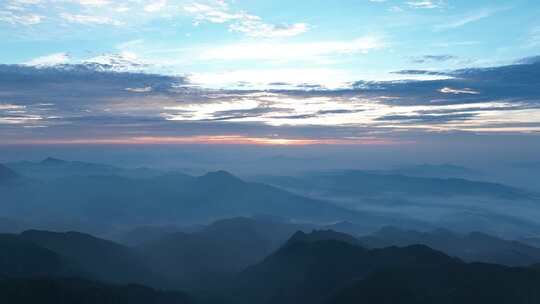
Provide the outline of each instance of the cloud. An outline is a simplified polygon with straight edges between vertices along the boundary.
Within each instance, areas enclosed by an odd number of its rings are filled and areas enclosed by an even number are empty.
[[[457,59],[457,57],[452,55],[446,55],[448,54],[444,55],[425,55],[411,58],[411,62],[416,63],[422,63],[439,62],[443,62],[451,60]]]
[[[540,128],[539,60],[527,59],[517,64],[488,68],[475,68],[443,72],[453,78],[424,81],[391,81],[367,82],[361,87],[330,89],[282,88],[273,91],[252,89],[243,91],[226,89],[216,90],[197,87],[183,78],[137,73],[121,73],[98,69],[90,64],[66,64],[44,67],[0,65],[0,124],[0,132],[3,142],[34,139],[62,141],[76,139],[86,140],[115,138],[128,143],[135,130],[146,137],[159,138],[194,136],[237,136],[255,138],[266,138],[279,133],[281,138],[302,138],[340,140],[361,136],[392,137],[447,132],[532,132]],[[261,69],[256,75],[262,81],[272,81],[278,87],[309,83],[317,70],[311,69],[300,72],[291,69],[270,75]],[[328,74],[328,81],[335,81],[341,76]],[[255,76],[246,72],[239,79]],[[322,69],[319,76],[326,74]]]
[[[410,7],[418,9],[431,9],[440,8],[444,6],[445,5],[445,1],[439,0],[440,1],[434,0],[436,1],[424,0],[419,0],[415,1],[410,1],[406,3]]]
[[[79,3],[84,6],[88,6],[101,7],[110,4],[110,1],[106,0],[78,0]]]
[[[242,33],[248,36],[255,37],[273,38],[278,37],[290,37],[299,35],[309,30],[309,24],[299,22],[291,24],[270,24],[263,21],[261,17],[242,11],[237,11],[231,10],[225,1],[216,1],[207,4],[195,2],[184,7],[185,11],[195,16],[195,20],[194,24],[198,25],[203,22],[218,23],[230,23],[228,26],[229,31]]]
[[[466,15],[458,17],[443,24],[440,24],[434,27],[436,31],[440,31],[458,28],[477,21],[487,18],[502,10],[500,9],[483,9],[478,11],[466,14]]]
[[[442,124],[451,122],[468,120],[478,115],[473,113],[462,113],[460,114],[430,115],[432,114],[424,115],[388,115],[379,117],[375,120],[380,121],[388,121],[405,123],[412,124],[423,124],[427,123],[434,124]]]
[[[527,39],[526,37],[526,41],[525,45],[528,47],[536,47],[540,45],[540,26],[535,26],[537,27],[534,27],[530,30]]]
[[[21,110],[25,108],[25,106],[10,104],[0,103],[0,111],[11,110]]]
[[[125,88],[126,91],[137,93],[148,93],[153,91],[152,87],[148,86],[147,87],[135,88]]]
[[[193,73],[189,78],[191,82],[207,87],[227,88],[236,87],[248,80],[251,88],[263,88],[276,83],[286,83],[291,86],[303,86],[307,83],[311,83],[321,85],[330,88],[336,88],[345,86],[348,81],[353,77],[346,72],[341,70],[318,68],[307,68],[303,69],[258,69],[229,71],[218,73]]]
[[[45,18],[45,16],[36,14],[21,14],[23,15],[16,14],[10,11],[0,11],[0,22],[3,22],[8,23],[12,25],[23,25],[27,26],[34,25],[41,23]]]
[[[342,56],[366,53],[372,50],[379,49],[385,46],[384,41],[378,37],[367,36],[355,39],[343,41],[326,41],[314,42],[292,43],[240,43],[211,48],[202,52],[199,59],[206,60],[312,60],[325,57],[338,55]]]
[[[228,6],[223,2],[217,2],[213,5],[198,3],[195,2],[191,4],[184,7],[184,10],[187,12],[195,15],[196,25],[204,21],[214,23],[223,23],[235,20],[249,19],[253,19],[260,20],[260,18],[256,16],[247,14],[245,12],[241,12],[237,13],[229,12]]]
[[[477,91],[475,91],[468,88],[460,89],[454,89],[449,87],[445,87],[438,90],[442,93],[449,94],[472,94],[474,95],[481,94]]]
[[[123,23],[106,16],[93,15],[73,14],[67,13],[63,13],[59,16],[65,20],[72,23],[77,23],[87,25],[108,25],[119,26],[123,25]]]
[[[61,52],[63,53],[56,53],[48,55],[35,58],[25,64],[33,66],[51,66],[68,63],[70,59],[69,55],[67,53]]]
[[[121,72],[134,71],[141,71],[150,64],[143,60],[139,59],[136,54],[128,51],[123,51],[117,54],[114,53],[104,54],[83,60],[82,64],[90,65],[94,65],[98,68],[102,70]]]
[[[163,9],[167,6],[167,0],[154,0],[144,6],[144,9],[145,11],[150,13],[157,12]]]
[[[290,25],[275,25],[263,23],[259,21],[253,21],[247,20],[242,22],[230,25],[229,29],[234,32],[240,32],[252,37],[264,37],[268,38],[279,37],[289,37],[296,36],[305,32],[310,28],[306,23],[297,23]]]

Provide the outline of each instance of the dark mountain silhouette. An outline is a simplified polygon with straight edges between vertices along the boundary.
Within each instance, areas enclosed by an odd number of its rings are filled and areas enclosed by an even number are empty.
[[[391,227],[386,227],[371,235],[360,238],[360,241],[364,246],[372,248],[381,248],[391,246],[406,246],[416,244],[422,244],[470,262],[481,262],[501,264],[511,266],[526,266],[535,263],[540,263],[540,249],[515,241],[511,241],[502,239],[479,232],[475,232],[464,235],[441,229],[429,232],[406,231]]]
[[[174,233],[142,245],[140,249],[147,257],[156,272],[164,274],[173,281],[188,287],[207,287],[211,285],[220,285],[222,281],[243,270],[250,265],[260,262],[269,254],[281,246],[301,225],[278,222],[267,220],[256,220],[248,218],[234,218],[217,221],[195,233]]]
[[[231,294],[242,294],[235,300],[241,303],[321,303],[327,298],[338,290],[347,286],[354,280],[361,279],[376,271],[390,267],[441,264],[456,264],[461,262],[424,246],[418,245],[403,248],[391,247],[383,249],[368,250],[361,247],[337,240],[307,241],[303,240],[318,239],[309,235],[300,237],[296,234],[287,244],[260,263],[249,268],[238,276]]]
[[[368,303],[389,304],[393,303],[408,304],[429,304],[433,303],[464,304],[531,304],[540,302],[540,271],[523,268],[511,268],[503,266],[490,264],[463,264],[458,263],[416,267],[407,267],[385,270],[374,273],[363,280],[359,280],[350,287],[339,292],[325,303],[330,304],[347,304]]]
[[[140,251],[146,258],[153,271],[161,274],[176,285],[189,288],[193,288],[207,286],[213,286],[233,273],[238,266],[230,263],[236,261],[236,257],[231,252],[230,247],[223,247],[218,243],[210,239],[200,236],[179,232],[164,237],[161,239],[140,246]]]
[[[332,240],[339,241],[354,245],[360,246],[361,242],[356,238],[352,236],[345,233],[338,232],[331,230],[315,230],[310,233],[305,233],[301,231],[296,232],[288,241],[285,246],[299,242],[312,243],[312,242],[325,241]]]
[[[75,267],[64,257],[55,252],[37,245],[30,241],[26,240],[15,234],[0,234],[0,278],[13,277],[50,276],[71,275],[76,273]]]
[[[33,304],[37,303],[44,304],[186,304],[193,303],[191,299],[185,294],[181,292],[167,292],[155,290],[141,285],[110,285],[82,279],[70,278],[34,278],[32,279],[16,279],[4,280],[0,279],[0,303]]]
[[[47,157],[40,162],[40,164],[45,165],[55,166],[60,165],[64,165],[69,163],[70,162],[60,159],[51,157]]]
[[[20,233],[20,238],[52,251],[70,260],[84,272],[99,280],[124,283],[135,282],[152,284],[156,284],[158,280],[150,271],[145,262],[133,249],[105,240],[94,237],[90,235],[77,232],[68,232],[64,233],[31,230]]]
[[[14,171],[7,167],[1,164],[0,165],[0,184],[13,180],[18,178],[18,175]]]

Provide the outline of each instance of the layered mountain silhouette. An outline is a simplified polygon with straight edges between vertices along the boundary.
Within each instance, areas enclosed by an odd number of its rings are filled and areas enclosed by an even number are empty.
[[[387,171],[389,173],[408,176],[421,177],[449,178],[466,178],[475,177],[481,175],[474,170],[464,167],[451,164],[442,164],[438,165],[428,164],[422,164],[411,166],[398,168]]]
[[[326,304],[357,303],[491,303],[538,303],[540,299],[540,267],[534,264],[529,267],[515,268],[493,264],[468,263],[424,245],[376,248],[361,247],[369,240],[373,244],[381,239],[356,238],[350,235],[330,230],[317,230],[307,233],[295,229],[310,230],[310,226],[282,222],[269,219],[233,218],[214,222],[191,233],[173,232],[133,248],[78,232],[63,233],[31,230],[18,234],[0,234],[0,303],[150,303],[166,304],[189,303],[212,304],[235,303],[322,303]],[[503,250],[517,250],[522,247],[503,247],[501,242],[509,242],[492,238],[489,243],[479,241],[476,246],[492,249],[491,244],[497,244]],[[462,243],[471,236],[456,236],[451,232],[440,231],[427,235],[451,235]],[[174,290],[187,290],[191,297],[182,292],[167,292],[133,284],[141,284]],[[386,228],[375,235],[415,234]],[[447,237],[449,246],[459,246],[463,244]],[[475,242],[477,236],[473,234],[471,242]]]
[[[73,278],[32,278],[28,279],[16,279],[4,280],[0,279],[0,303],[33,304],[37,303],[44,304],[138,304],[188,304],[193,303],[189,296],[184,293],[176,291],[172,292],[165,292],[134,284],[126,285],[111,285],[83,279]]]
[[[122,283],[139,282],[137,283],[156,284],[160,283],[157,276],[153,274],[147,266],[146,261],[132,249],[116,243],[91,236],[87,234],[76,232],[67,232],[65,233],[31,230],[22,233],[18,236],[22,239],[52,251],[67,259],[79,268],[83,272],[94,278],[104,281]]]
[[[491,264],[468,264],[422,245],[416,245],[404,247],[389,247],[381,249],[367,249],[345,242],[333,240],[311,241],[303,241],[304,237],[293,237],[286,245],[259,264],[251,267],[239,275],[235,288],[230,294],[239,303],[330,303],[334,304],[365,303],[534,303],[540,299],[540,291],[537,287],[540,282],[540,272],[533,269],[521,268],[513,268]],[[318,239],[308,235],[307,239]]]
[[[332,230],[315,230],[310,233],[306,233],[302,231],[298,231],[290,238],[285,246],[291,245],[299,242],[304,243],[310,243],[322,241],[326,241],[333,240],[342,242],[358,246],[363,244],[356,238],[348,234],[334,231]]]
[[[211,173],[198,177],[193,177],[182,174],[170,174],[142,179],[111,175],[87,176],[73,176],[50,180],[30,181],[3,190],[2,194],[6,199],[5,214],[15,218],[23,218],[32,221],[62,219],[69,219],[80,222],[81,227],[72,227],[73,230],[97,231],[98,232],[116,227],[145,225],[157,223],[175,223],[193,224],[210,221],[219,218],[260,214],[267,214],[300,220],[316,221],[357,220],[366,216],[362,213],[345,209],[323,201],[304,197],[270,186],[258,183],[246,182],[228,173],[221,171]]]
[[[191,233],[177,232],[143,244],[138,248],[147,257],[155,272],[163,274],[170,280],[182,286],[201,288],[219,284],[253,264],[260,262],[268,255],[279,248],[296,230],[306,226],[266,220],[257,220],[241,217],[217,221],[199,231]]]
[[[509,199],[528,198],[531,194],[523,190],[496,183],[481,182],[458,178],[423,177],[402,175],[391,172],[349,170],[326,173],[319,173],[307,174],[298,177],[278,176],[259,177],[261,181],[288,189],[293,189],[303,192],[310,192],[315,191],[324,195],[345,196],[361,196],[378,195],[386,193],[420,196],[486,196]]]
[[[372,248],[382,248],[390,246],[407,246],[415,244],[422,244],[460,258],[469,262],[479,262],[494,263],[512,266],[527,266],[536,263],[540,263],[540,249],[520,242],[506,240],[478,232],[474,232],[466,234],[459,234],[446,230],[440,229],[430,232],[407,231],[392,227],[386,227],[371,235],[362,237],[359,240],[364,246]]]
[[[0,278],[15,277],[52,276],[66,276],[75,274],[79,272],[75,265],[71,264],[68,259],[53,251],[39,246],[31,241],[26,240],[15,234],[0,234]]]
[[[154,177],[163,174],[161,171],[143,168],[131,169],[122,168],[115,166],[103,164],[78,161],[70,161],[52,157],[47,157],[41,161],[35,162],[25,161],[8,163],[6,166],[26,177],[41,179],[52,179],[65,177],[78,176],[107,175],[116,175],[128,177]]]
[[[390,304],[394,303],[407,304],[429,304],[433,303],[466,304],[532,304],[540,301],[540,290],[538,286],[540,282],[540,271],[523,268],[512,268],[491,264],[446,264],[442,263],[434,265],[420,265],[420,267],[406,267],[383,270],[372,274],[363,280],[358,280],[349,287],[341,290],[329,300],[325,301],[326,304],[348,304],[367,303]]]
[[[16,179],[19,177],[17,173],[4,165],[0,164],[0,184]]]
[[[309,241],[318,237],[295,235],[287,244],[260,263],[249,268],[238,276],[235,287],[244,291],[242,299],[236,299],[244,303],[320,303],[338,290],[347,286],[353,281],[361,279],[376,271],[390,267],[398,267],[404,265],[413,266],[423,264],[452,264],[461,262],[424,246],[418,245],[402,248],[393,247],[370,250],[345,242],[334,240]]]

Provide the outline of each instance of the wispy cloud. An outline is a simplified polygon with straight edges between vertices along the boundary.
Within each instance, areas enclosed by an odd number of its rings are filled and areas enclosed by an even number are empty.
[[[530,30],[527,38],[526,39],[526,46],[529,47],[535,47],[540,46],[540,26],[535,26],[537,27],[534,27]]]
[[[167,5],[167,0],[156,0],[149,3],[144,6],[144,10],[151,13],[160,11],[166,7]]]
[[[70,58],[69,59],[69,54],[61,52],[63,53],[56,53],[44,56],[38,57],[26,63],[27,65],[36,66],[52,66],[60,64],[64,64],[68,63]]]
[[[94,15],[73,14],[67,13],[63,13],[59,16],[65,20],[72,23],[76,23],[88,25],[108,25],[119,26],[123,25],[123,23],[106,16]]]
[[[411,58],[411,62],[416,63],[423,63],[438,62],[442,62],[456,59],[457,57],[453,55],[444,54],[442,55],[426,55],[414,57]]]
[[[17,14],[11,11],[0,11],[0,22],[4,22],[13,25],[23,25],[27,26],[41,23],[45,18],[45,16],[37,14]]]
[[[88,6],[101,7],[107,5],[111,3],[109,0],[78,0],[79,3],[84,6]]]
[[[487,18],[502,10],[500,9],[483,9],[478,11],[474,12],[461,16],[442,24],[435,26],[435,31],[440,31],[452,29],[461,27],[474,22]]]
[[[228,28],[234,32],[240,32],[252,37],[265,37],[269,38],[276,37],[287,37],[296,36],[305,32],[310,28],[306,23],[297,23],[289,25],[285,24],[281,25],[266,24],[257,20],[245,20],[241,22],[233,24]]]
[[[415,1],[410,1],[406,4],[410,7],[420,9],[432,9],[439,8],[443,7],[446,3],[445,1],[441,0],[419,0]]]
[[[470,94],[475,95],[480,94],[480,92],[473,90],[469,88],[460,89],[456,89],[448,87],[445,87],[441,89],[440,88],[439,92],[447,94]]]
[[[276,37],[287,37],[299,35],[309,30],[309,26],[307,23],[279,24],[270,24],[263,21],[261,17],[242,11],[237,11],[230,9],[227,3],[223,1],[216,1],[209,3],[193,3],[184,7],[185,11],[195,16],[195,20],[194,24],[198,25],[203,22],[220,23],[230,23],[227,28],[232,32],[239,32],[254,37],[265,37],[269,38]]]

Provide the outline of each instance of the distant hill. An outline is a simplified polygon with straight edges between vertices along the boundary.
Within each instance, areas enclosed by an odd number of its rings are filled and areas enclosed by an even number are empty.
[[[305,233],[301,231],[296,232],[288,241],[285,246],[291,245],[299,242],[304,243],[310,243],[322,241],[326,241],[333,240],[342,242],[358,246],[363,244],[356,238],[350,235],[343,233],[338,232],[331,230],[315,230],[310,233]]]
[[[535,247],[540,248],[540,237],[536,236],[532,236],[528,237],[521,237],[523,238],[519,239],[519,242],[530,245]]]
[[[465,167],[449,164],[434,165],[432,164],[421,164],[407,167],[403,167],[394,169],[388,171],[388,173],[417,177],[423,177],[446,178],[473,178],[482,174],[474,170]]]
[[[82,271],[97,279],[105,281],[124,283],[135,282],[152,284],[157,283],[157,279],[150,271],[145,262],[133,249],[105,240],[94,237],[90,235],[77,232],[68,232],[64,233],[30,230],[20,234],[20,238],[52,251],[68,259],[78,266]]]
[[[492,236],[483,233],[475,232],[464,235],[441,229],[429,232],[406,231],[391,227],[386,227],[371,235],[362,237],[359,240],[364,246],[372,248],[381,248],[391,246],[407,246],[415,244],[422,244],[450,255],[458,257],[469,262],[479,262],[494,263],[512,266],[527,266],[536,263],[540,263],[540,248],[533,247],[516,241],[505,240]]]
[[[258,220],[247,218],[234,218],[217,221],[199,231],[191,233],[178,232],[167,235],[161,238],[144,244],[139,247],[142,253],[147,257],[155,272],[165,274],[168,278],[182,286],[202,288],[211,285],[218,286],[235,274],[243,270],[250,265],[260,262],[268,255],[284,243],[301,225],[290,224],[265,220]]]
[[[11,277],[53,276],[72,275],[79,272],[77,268],[64,257],[57,253],[48,249],[41,247],[30,241],[26,240],[15,234],[0,234],[0,278]]]
[[[347,197],[352,196],[366,196],[386,194],[397,194],[417,196],[444,196],[448,197],[459,196],[484,196],[509,199],[518,199],[529,198],[531,194],[523,190],[500,184],[494,183],[473,181],[460,178],[442,178],[409,176],[398,174],[373,171],[349,170],[324,173],[306,174],[298,177],[270,176],[258,178],[261,181],[287,189],[296,190],[302,193],[316,192],[323,196]]]
[[[33,304],[37,303],[44,304],[160,304],[188,304],[193,303],[189,296],[181,292],[168,292],[160,291],[139,285],[110,285],[82,279],[70,278],[33,278],[31,279],[14,279],[4,280],[0,279],[0,303]]]
[[[5,182],[13,180],[17,178],[18,178],[18,174],[9,168],[1,164],[0,165],[0,184]]]
[[[75,176],[43,181],[31,181],[17,186],[4,189],[2,193],[7,202],[4,207],[5,216],[20,217],[38,221],[46,214],[46,221],[52,221],[56,218],[78,221],[83,225],[93,226],[73,227],[70,230],[94,231],[98,229],[112,229],[118,227],[148,225],[163,223],[181,223],[185,225],[200,223],[222,218],[260,214],[268,214],[297,220],[314,221],[360,220],[367,217],[365,214],[339,207],[323,201],[304,197],[270,186],[258,183],[246,182],[226,172],[213,172],[199,177],[192,177],[180,174],[172,174],[142,179],[111,175],[107,176]]]
[[[155,177],[164,173],[160,171],[145,168],[131,169],[127,169],[109,165],[95,163],[76,161],[69,161],[53,157],[49,157],[37,162],[24,161],[6,164],[6,166],[26,177],[41,179],[53,179],[74,176],[111,175],[117,175],[129,177]]]

